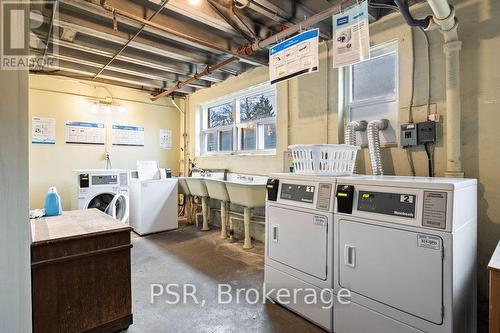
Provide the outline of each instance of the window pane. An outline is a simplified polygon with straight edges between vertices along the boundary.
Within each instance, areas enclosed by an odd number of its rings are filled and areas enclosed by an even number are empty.
[[[241,149],[244,150],[256,150],[256,128],[254,127],[251,127],[247,128],[242,128],[241,131]]]
[[[275,97],[275,93],[266,93],[240,99],[239,101],[240,105],[240,122],[250,121],[263,118],[274,117],[276,116],[276,109],[274,103]]]
[[[220,134],[220,150],[223,151],[232,151],[233,149],[233,132],[232,130],[228,130],[226,131],[221,131]]]
[[[206,133],[206,151],[209,152],[213,152],[217,151],[217,134],[216,132]]]
[[[232,103],[228,103],[213,107],[208,108],[208,127],[211,128],[222,126],[230,125],[232,122]]]
[[[274,124],[265,124],[261,126],[263,126],[264,134],[263,138],[264,138],[263,143],[264,147],[262,148],[267,149],[275,149],[276,147],[276,125]]]
[[[353,101],[365,100],[366,99],[383,96],[392,95],[396,93],[396,53],[390,53],[352,66],[352,77]]]

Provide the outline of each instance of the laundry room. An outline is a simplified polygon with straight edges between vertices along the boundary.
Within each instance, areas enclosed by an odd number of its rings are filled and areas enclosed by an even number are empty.
[[[0,0],[0,227],[0,333],[171,332],[500,333],[500,179],[498,175],[500,76],[496,58],[500,48],[500,2],[489,0]]]

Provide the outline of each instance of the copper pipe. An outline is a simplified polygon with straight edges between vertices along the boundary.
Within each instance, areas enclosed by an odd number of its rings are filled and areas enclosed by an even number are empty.
[[[194,76],[184,81],[179,81],[175,86],[168,89],[158,94],[151,97],[151,101],[155,101],[164,96],[167,96],[189,84],[207,75],[212,73],[212,72],[221,68],[235,61],[237,61],[240,59],[237,57],[231,57],[220,63],[210,66],[208,66],[200,73],[195,74]]]

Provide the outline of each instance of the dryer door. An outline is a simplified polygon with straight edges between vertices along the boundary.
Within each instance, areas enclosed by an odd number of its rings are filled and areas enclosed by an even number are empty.
[[[307,213],[302,211],[274,206],[268,208],[268,215],[266,223],[267,233],[267,249],[269,258],[307,274],[323,280],[327,279],[328,223],[328,217],[321,214]]]
[[[432,235],[344,220],[339,220],[339,281],[341,286],[353,292],[436,324],[441,324],[443,317],[442,311],[443,303],[443,240],[439,237]]]

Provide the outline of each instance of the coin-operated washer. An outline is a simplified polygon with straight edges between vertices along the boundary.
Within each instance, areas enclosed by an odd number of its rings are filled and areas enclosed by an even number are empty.
[[[334,223],[334,278],[335,290],[345,288],[351,291],[351,303],[347,305],[339,304],[334,307],[334,332],[339,333],[366,332],[381,333],[403,333],[428,332],[439,333],[476,332],[476,264],[477,242],[477,181],[472,179],[429,178],[418,177],[369,176],[357,178],[345,177],[338,179]]]

